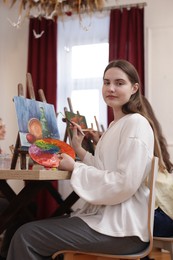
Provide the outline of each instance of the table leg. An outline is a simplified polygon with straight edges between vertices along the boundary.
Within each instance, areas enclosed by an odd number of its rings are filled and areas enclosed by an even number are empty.
[[[43,183],[38,181],[34,182],[33,184],[29,183],[16,195],[10,200],[10,204],[9,205],[3,212],[0,216],[0,234],[8,227],[9,223],[15,219],[18,215],[20,212],[20,215],[28,221],[31,221],[35,219],[31,212],[27,207],[32,200],[33,198],[40,189],[43,188]]]
[[[8,201],[11,201],[16,195],[16,194],[13,190],[8,184],[6,181],[7,180],[0,180],[0,192],[1,190],[3,194]]]
[[[0,189],[4,193],[5,197],[9,200],[10,204],[9,205],[0,216],[0,234],[6,229],[11,221],[15,220],[19,213],[26,221],[31,221],[35,219],[35,218],[29,209],[28,206],[36,195],[41,189],[47,189],[57,202],[58,204],[57,209],[53,214],[52,216],[58,216],[62,215],[66,213],[68,214],[72,212],[71,208],[74,203],[79,199],[79,196],[74,192],[73,192],[64,200],[62,200],[61,195],[53,188],[52,184],[48,181],[32,181],[28,182],[24,188],[18,193],[20,194],[15,194],[15,193],[7,183],[5,180],[1,180],[3,181],[0,181]]]
[[[79,199],[79,197],[74,191],[70,193],[70,194],[63,202],[53,214],[52,216],[58,216],[63,215],[63,214],[72,212],[71,208],[75,202]]]

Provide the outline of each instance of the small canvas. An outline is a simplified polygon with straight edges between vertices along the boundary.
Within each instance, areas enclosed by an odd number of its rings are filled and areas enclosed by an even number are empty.
[[[85,116],[78,114],[76,114],[70,111],[65,111],[65,115],[67,119],[76,123],[81,126],[82,129],[88,129],[87,124]],[[91,140],[87,138],[84,138],[82,144],[83,148],[93,154],[94,154],[94,146]],[[70,129],[70,125],[68,121],[67,123],[68,131],[71,138],[72,138],[72,130]]]
[[[46,138],[51,138],[58,139],[60,138],[59,134],[54,106],[45,102],[36,101],[36,100],[29,99],[19,96],[15,96],[14,98],[14,102],[16,110],[17,117],[20,137],[21,147],[28,147],[37,140],[39,139]]]

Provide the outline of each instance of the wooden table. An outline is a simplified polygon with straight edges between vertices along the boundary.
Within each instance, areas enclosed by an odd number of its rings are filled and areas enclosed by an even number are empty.
[[[46,188],[54,198],[57,202],[57,209],[52,216],[59,216],[71,212],[71,207],[79,198],[77,194],[73,192],[64,200],[62,200],[61,196],[58,191],[52,188],[51,180],[67,180],[71,178],[71,173],[66,171],[54,170],[0,170],[0,189],[9,202],[9,205],[0,216],[0,234],[7,228],[10,222],[14,220],[17,216],[22,214],[22,217],[26,219],[26,222],[34,220],[36,218],[32,214],[28,208],[29,202],[30,204],[34,197],[41,189]],[[27,181],[27,183],[20,192],[16,194],[6,181],[9,180],[23,180]]]
[[[71,175],[71,173],[67,171],[53,170],[0,170],[0,180],[9,180],[7,179],[16,180],[65,180],[70,179]]]

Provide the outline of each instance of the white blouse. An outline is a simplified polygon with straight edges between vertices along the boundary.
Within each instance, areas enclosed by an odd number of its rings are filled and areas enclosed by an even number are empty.
[[[87,152],[83,162],[76,162],[71,179],[71,184],[75,192],[86,201],[84,207],[73,213],[73,216],[77,216],[81,218],[93,229],[103,234],[116,237],[131,236],[138,236],[144,241],[148,241],[149,237],[147,227],[148,203],[149,190],[144,183],[145,178],[150,172],[154,146],[154,138],[152,128],[146,119],[138,113],[126,115],[117,122],[112,122],[107,130],[100,139],[97,145],[94,156]]]

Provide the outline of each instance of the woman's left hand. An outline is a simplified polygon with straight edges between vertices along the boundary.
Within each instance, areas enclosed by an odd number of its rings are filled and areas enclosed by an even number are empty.
[[[73,158],[70,156],[64,153],[63,152],[60,156],[60,163],[58,169],[60,170],[73,171],[75,162]]]

